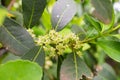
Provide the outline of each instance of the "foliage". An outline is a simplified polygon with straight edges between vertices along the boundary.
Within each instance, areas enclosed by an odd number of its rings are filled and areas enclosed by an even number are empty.
[[[0,75],[0,79],[5,80],[11,79],[12,80],[35,80],[33,79],[37,80],[41,80],[42,76],[42,68],[38,66],[40,65],[37,64],[32,62],[21,60],[17,60],[15,61],[11,61],[4,64],[0,66],[0,73],[3,73],[1,74]]]
[[[0,79],[5,80],[11,79],[14,80],[54,80],[119,80],[120,72],[119,68],[120,66],[119,61],[120,63],[120,40],[119,27],[120,29],[119,20],[119,12],[114,9],[113,6],[118,0],[56,0],[0,0],[0,64],[1,62],[0,69]],[[8,75],[8,71],[10,72]],[[22,60],[15,60],[20,59]]]

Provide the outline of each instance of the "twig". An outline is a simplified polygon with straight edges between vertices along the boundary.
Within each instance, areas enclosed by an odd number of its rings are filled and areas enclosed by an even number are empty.
[[[7,9],[10,10],[13,5],[14,4],[16,0],[11,0],[10,4],[8,5]]]
[[[120,25],[117,26],[108,31],[104,33],[102,33],[102,34],[92,38],[86,39],[80,42],[83,43],[88,42],[100,37],[102,37],[102,35],[106,36],[112,32],[120,28]]]

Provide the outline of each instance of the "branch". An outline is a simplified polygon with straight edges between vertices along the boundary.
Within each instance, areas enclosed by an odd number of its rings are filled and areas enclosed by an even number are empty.
[[[8,5],[7,9],[10,10],[13,5],[14,4],[16,0],[11,0],[10,4]]]

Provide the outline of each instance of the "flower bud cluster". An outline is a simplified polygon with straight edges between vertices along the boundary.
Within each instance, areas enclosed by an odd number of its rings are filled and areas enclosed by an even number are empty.
[[[66,49],[68,49],[68,48],[72,50],[73,52],[74,50],[77,54],[81,54],[80,50],[81,46],[81,43],[78,36],[73,33],[71,33],[67,35],[62,35],[55,31],[56,30],[51,30],[49,33],[43,36],[39,36],[36,42],[38,45],[43,46],[44,50],[48,52],[50,52],[48,53],[52,56],[55,56],[56,54],[61,55],[63,55]]]
[[[49,57],[45,57],[45,69],[49,69],[52,65],[53,67],[53,62],[51,61]]]
[[[35,39],[36,37],[33,30],[31,29],[27,29],[27,30],[32,37],[33,38]]]

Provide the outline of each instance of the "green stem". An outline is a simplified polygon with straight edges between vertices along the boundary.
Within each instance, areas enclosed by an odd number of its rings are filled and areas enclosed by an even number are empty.
[[[119,25],[115,27],[110,30],[109,33],[114,31],[120,28],[120,25]]]
[[[75,67],[76,79],[74,80],[78,80],[78,69],[77,64],[76,53],[74,53],[74,61]]]
[[[120,25],[117,26],[108,31],[104,33],[104,32],[97,36],[92,38],[86,39],[82,41],[81,42],[81,43],[85,43],[93,40],[100,37],[109,35],[110,33],[120,28]]]

